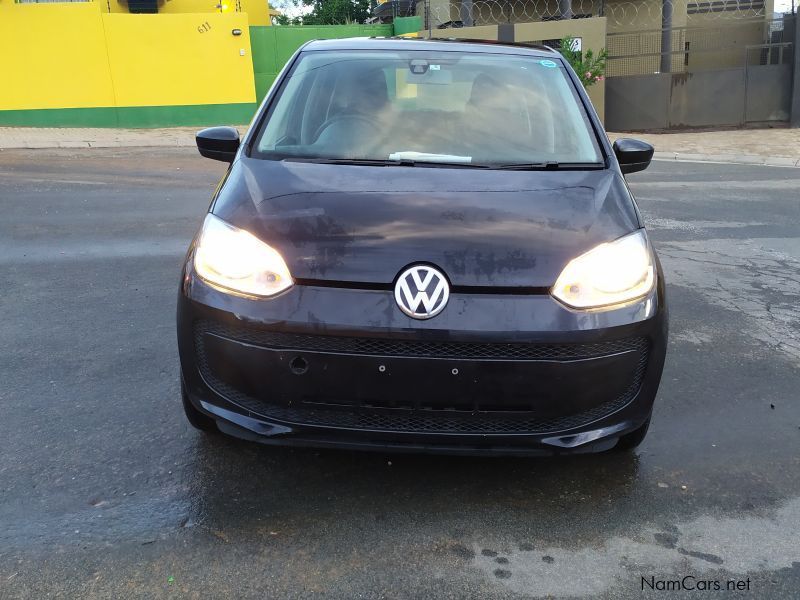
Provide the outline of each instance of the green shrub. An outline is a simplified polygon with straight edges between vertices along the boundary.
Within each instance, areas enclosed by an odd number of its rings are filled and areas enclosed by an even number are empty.
[[[573,50],[575,39],[574,37],[566,37],[561,40],[559,50],[573,68],[580,79],[584,87],[588,87],[604,79],[607,56],[607,52],[605,48],[601,49],[596,56],[591,49],[585,51]]]

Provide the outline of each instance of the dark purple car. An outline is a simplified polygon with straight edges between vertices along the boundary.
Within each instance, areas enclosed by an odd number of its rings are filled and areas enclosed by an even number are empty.
[[[230,163],[203,224],[187,252],[177,306],[184,409],[193,426],[266,443],[443,452],[525,454],[582,452],[635,447],[645,437],[664,362],[668,326],[663,273],[623,174],[647,168],[653,147],[632,139],[610,144],[579,80],[561,56],[549,48],[470,42],[387,39],[312,41],[297,52],[278,77],[241,143],[236,129],[219,127],[197,133],[200,154]]]

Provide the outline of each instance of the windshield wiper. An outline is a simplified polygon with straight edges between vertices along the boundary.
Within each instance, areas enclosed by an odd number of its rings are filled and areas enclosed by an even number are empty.
[[[318,164],[351,165],[374,166],[428,167],[433,168],[477,168],[484,169],[491,168],[487,165],[455,162],[402,159],[393,160],[387,159],[356,159],[344,158],[284,157],[282,161],[299,162],[306,162]]]
[[[573,170],[584,169],[601,169],[605,167],[604,163],[598,162],[597,163],[545,161],[537,163],[515,163],[499,165],[493,168],[503,170],[548,170],[569,169]]]
[[[289,156],[282,159],[283,161],[294,162],[305,162],[319,164],[354,165],[379,166],[406,166],[402,161],[394,161],[379,159],[361,159],[339,158],[311,157],[293,157]],[[407,166],[413,166],[412,164]]]
[[[602,169],[605,165],[601,162],[594,163],[588,162],[568,162],[548,161],[532,163],[513,163],[496,165],[450,161],[424,160],[416,160],[408,158],[390,159],[333,158],[323,157],[285,156],[280,160],[292,162],[303,162],[319,164],[348,165],[387,167],[395,166],[404,167],[453,168],[512,170],[530,171],[543,170],[567,170]]]
[[[401,162],[403,166],[427,167],[432,168],[453,168],[476,169],[485,169],[492,168],[488,165],[474,163],[454,162],[441,161],[419,160],[416,161],[407,159]]]

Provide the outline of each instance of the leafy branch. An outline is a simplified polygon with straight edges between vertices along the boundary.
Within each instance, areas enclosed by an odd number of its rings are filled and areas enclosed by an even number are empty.
[[[570,64],[580,79],[584,87],[588,87],[604,79],[607,56],[607,51],[604,47],[595,55],[591,49],[587,49],[585,53],[579,50],[574,50],[576,38],[569,36],[561,39],[559,51]]]
[[[275,24],[280,25],[315,25],[363,23],[370,17],[370,0],[276,0],[269,5],[281,10],[282,14],[276,17]]]

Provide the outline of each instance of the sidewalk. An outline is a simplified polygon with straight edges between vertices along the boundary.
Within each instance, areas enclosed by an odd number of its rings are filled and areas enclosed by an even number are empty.
[[[647,141],[655,147],[655,158],[672,160],[697,161],[800,167],[800,129],[776,128],[774,129],[754,129],[690,132],[649,134],[627,133],[608,133],[609,137],[612,141],[620,137],[631,137]]]
[[[74,148],[86,148],[93,147],[100,148],[152,146],[190,147],[195,145],[194,136],[199,127],[185,127],[158,129],[71,128],[22,128],[0,127],[0,149]],[[245,131],[247,127],[242,127],[240,131]]]
[[[657,159],[772,165],[800,167],[800,129],[778,128],[649,134],[628,134],[608,133],[612,141],[619,137],[633,137],[645,140],[654,145]],[[194,133],[200,128],[134,129],[13,128],[0,127],[0,149],[71,148],[98,148],[149,146],[194,147]],[[244,132],[247,126],[241,126],[240,131]]]

